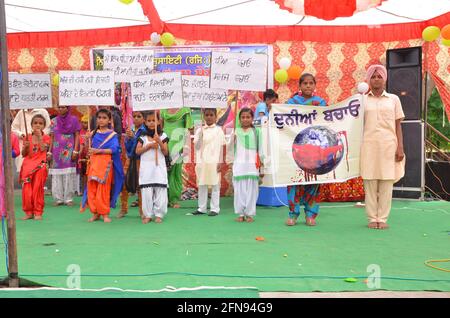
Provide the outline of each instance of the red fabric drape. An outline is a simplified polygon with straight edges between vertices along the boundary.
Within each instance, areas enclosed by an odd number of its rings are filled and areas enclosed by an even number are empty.
[[[317,41],[318,39],[322,42],[362,43],[400,41],[421,38],[422,31],[426,26],[435,25],[441,28],[450,22],[450,12],[426,21],[397,24],[389,24],[374,28],[369,26],[242,26],[175,24],[167,23],[163,29],[172,33],[175,37],[187,40],[195,40],[212,41],[216,43],[273,43],[277,41]],[[149,39],[150,34],[158,30],[152,25],[102,29],[72,31],[50,32],[20,33],[8,34],[8,49],[81,46],[110,45],[125,42],[141,42]]]
[[[152,0],[138,0],[139,4],[140,3],[143,10],[144,14],[149,20],[149,21],[152,25],[154,30],[158,33],[162,33],[164,28],[164,23],[161,19]]]
[[[328,0],[324,1],[310,0],[305,0],[304,3],[305,14],[309,16],[313,16],[325,20],[333,20],[339,17],[347,17],[352,16],[356,9],[356,0]]]
[[[450,83],[447,83],[439,77],[436,73],[431,71],[430,74],[435,84],[440,96],[447,115],[449,122],[450,120]]]

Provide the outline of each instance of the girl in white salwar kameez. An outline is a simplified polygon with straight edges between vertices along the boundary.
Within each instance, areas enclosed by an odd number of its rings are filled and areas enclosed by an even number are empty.
[[[240,216],[235,221],[242,222],[253,222],[256,212],[256,205],[259,189],[259,182],[263,175],[260,171],[262,154],[261,134],[260,130],[252,126],[254,114],[250,108],[242,108],[239,114],[240,127],[237,127],[232,140],[234,147],[233,177],[234,195],[234,212]]]
[[[160,121],[155,112],[151,111],[145,115],[145,124],[147,129],[138,140],[135,154],[140,155],[139,183],[142,195],[142,213],[143,211],[142,223],[146,224],[150,222],[155,218],[155,223],[161,223],[164,217],[167,213],[168,197],[167,189],[168,185],[167,168],[165,158],[168,154],[168,137],[162,130],[160,126]],[[157,126],[157,133],[154,132]]]

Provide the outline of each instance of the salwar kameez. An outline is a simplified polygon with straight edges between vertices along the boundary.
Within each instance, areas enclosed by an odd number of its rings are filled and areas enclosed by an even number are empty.
[[[236,130],[235,149],[234,153],[233,172],[234,202],[234,207],[235,213],[242,217],[252,217],[256,215],[256,202],[258,197],[259,187],[259,164],[261,161],[262,155],[261,151],[262,147],[260,130],[255,128],[250,128],[245,131],[239,127]]]
[[[187,130],[193,128],[193,121],[191,115],[191,109],[189,108],[183,107],[173,114],[169,113],[168,110],[161,110],[161,117],[164,122],[164,130],[169,138],[168,149],[169,147],[169,155],[171,159],[175,158],[176,160],[172,164],[168,174],[169,189],[168,192],[170,205],[176,205],[180,199],[183,189],[182,173],[183,169],[182,155],[184,146],[186,142],[186,136]],[[188,139],[187,142],[191,142]]]
[[[120,159],[120,145],[116,133],[111,131],[105,132],[97,132],[92,139],[92,148],[97,149],[110,149],[113,154],[95,154],[91,155],[87,169],[87,186],[84,193],[80,209],[82,212],[89,206],[91,213],[95,214],[108,215],[110,212],[110,208],[115,208],[117,199],[122,189],[124,180],[124,175],[122,163]]]
[[[162,152],[160,146],[156,149],[150,149],[142,154],[141,153],[140,160],[139,183],[142,199],[142,209],[144,217],[149,218],[158,217],[162,219],[167,213],[167,204],[168,200],[167,193],[167,187],[168,183],[167,170],[164,154]],[[153,139],[149,141],[150,136],[145,135],[139,138],[139,140],[143,147],[155,142]],[[162,143],[167,142],[167,135],[163,132],[160,137]],[[158,158],[158,163],[156,163],[156,155]]]
[[[32,144],[32,135],[29,135],[27,139],[30,143],[30,152],[24,159],[22,163],[19,178],[22,185],[22,207],[27,216],[41,216],[44,211],[44,188],[48,173],[48,168],[46,159],[47,153],[47,149],[41,151],[39,144]],[[42,135],[42,141],[48,147],[50,143],[50,137],[47,135]]]
[[[320,184],[311,184],[309,185],[295,185],[287,187],[287,195],[289,211],[289,219],[297,219],[300,214],[300,210],[301,206],[304,206],[306,218],[310,218],[315,219],[319,213],[320,193]],[[313,96],[310,98],[306,98],[300,95],[296,95],[289,99],[287,103],[290,104],[295,104],[317,106],[326,106],[325,100],[318,96]]]

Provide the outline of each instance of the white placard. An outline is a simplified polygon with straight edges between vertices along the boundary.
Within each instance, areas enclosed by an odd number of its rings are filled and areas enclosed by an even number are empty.
[[[153,67],[154,50],[138,49],[123,49],[121,50],[104,50],[103,70],[109,70],[114,72],[116,82],[131,82],[134,76],[148,75],[152,73]]]
[[[160,73],[156,73],[149,75],[134,77],[131,83],[132,103],[133,110],[148,110],[161,109],[178,108],[183,106],[183,100],[181,74],[180,72],[164,72]]]
[[[236,53],[224,52],[218,52],[212,51],[211,68],[211,83],[210,87],[234,90],[249,91],[265,91],[267,86],[267,54]]]
[[[226,108],[227,106],[228,91],[224,89],[215,89],[209,88],[209,84],[210,80],[208,76],[182,75],[183,91],[183,96],[184,106],[194,108]]]
[[[44,108],[52,107],[52,102],[51,83],[50,74],[46,73],[26,74],[10,73],[8,74],[9,84],[9,97],[10,109],[21,109]]]
[[[115,104],[114,99],[114,73],[111,71],[60,71],[59,90],[59,104],[66,106],[76,106],[91,105],[112,106]]]

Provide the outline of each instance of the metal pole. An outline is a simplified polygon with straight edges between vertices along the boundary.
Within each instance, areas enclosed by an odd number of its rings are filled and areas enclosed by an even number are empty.
[[[8,275],[9,287],[19,287],[17,252],[16,237],[16,229],[14,205],[14,190],[11,143],[10,139],[11,131],[9,101],[8,76],[8,66],[6,32],[5,7],[4,0],[0,0],[0,59],[2,79],[1,80],[1,93],[0,102],[2,115],[1,122],[4,162],[5,194],[5,203],[7,211],[8,261]]]

